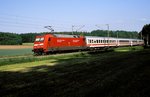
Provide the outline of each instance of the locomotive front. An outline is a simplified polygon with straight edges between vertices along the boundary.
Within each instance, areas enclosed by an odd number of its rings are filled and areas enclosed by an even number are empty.
[[[33,50],[31,50],[35,53],[33,54],[40,55],[44,52],[44,36],[36,36],[34,43]]]

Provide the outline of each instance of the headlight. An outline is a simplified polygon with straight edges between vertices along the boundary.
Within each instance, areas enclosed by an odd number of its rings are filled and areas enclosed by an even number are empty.
[[[42,46],[45,44],[42,43],[38,45]]]
[[[34,44],[34,46],[38,46],[38,44]]]

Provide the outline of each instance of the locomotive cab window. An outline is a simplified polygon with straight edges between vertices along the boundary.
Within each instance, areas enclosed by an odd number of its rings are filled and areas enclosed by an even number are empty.
[[[35,41],[39,41],[40,39],[41,38],[36,38]]]
[[[44,41],[44,37],[43,36],[40,40],[40,41]]]
[[[44,41],[44,37],[40,38],[36,38],[35,40],[36,42],[40,42]]]

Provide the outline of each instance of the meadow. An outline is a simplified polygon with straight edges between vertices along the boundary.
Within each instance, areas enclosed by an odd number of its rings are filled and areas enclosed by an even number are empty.
[[[116,48],[115,50],[108,52],[79,52],[63,54],[36,57],[28,56],[8,58],[5,60],[9,60],[9,61],[0,65],[0,97],[58,97],[100,97],[98,96],[107,97],[150,97],[149,89],[150,91],[150,70],[149,72],[150,67],[149,63],[150,57],[150,49],[143,49],[143,47],[125,47],[123,48]],[[23,59],[27,61],[21,61],[23,57]],[[12,61],[13,63],[9,62]]]
[[[33,46],[33,43],[23,43],[23,45],[0,45],[0,57],[8,56],[12,56],[25,55],[29,55],[33,54],[32,50]]]

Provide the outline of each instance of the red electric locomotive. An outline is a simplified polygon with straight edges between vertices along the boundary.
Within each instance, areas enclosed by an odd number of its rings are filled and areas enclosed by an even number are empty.
[[[75,35],[68,35],[52,34],[44,34],[46,35],[36,36],[33,48],[33,52],[38,55],[51,53],[52,52],[60,51],[71,50],[81,50],[86,49],[85,38],[86,37]]]

